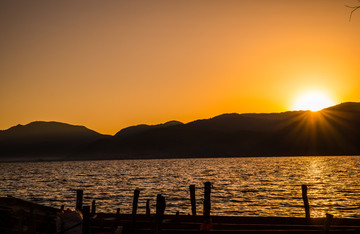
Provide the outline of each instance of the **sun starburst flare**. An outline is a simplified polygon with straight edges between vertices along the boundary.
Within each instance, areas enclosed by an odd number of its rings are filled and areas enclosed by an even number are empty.
[[[303,110],[318,111],[328,107],[336,104],[335,101],[326,94],[320,91],[309,91],[305,93],[304,93],[296,99],[293,105],[293,110]]]

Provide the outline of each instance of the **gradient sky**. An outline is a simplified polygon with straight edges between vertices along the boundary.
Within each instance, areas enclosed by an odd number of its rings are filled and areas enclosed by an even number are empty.
[[[297,96],[308,90],[321,90],[327,93],[338,103],[348,101],[360,101],[360,11],[355,13],[349,23],[350,10],[343,5],[357,5],[355,0],[185,0],[172,1],[136,0],[123,1],[119,0],[53,0],[0,0],[0,130],[19,124],[26,124],[35,120],[54,121],[83,125],[101,133],[112,134],[125,127],[142,123],[156,124],[172,120],[187,122],[201,118],[207,118],[228,112],[246,113],[251,112],[278,112],[290,110]]]

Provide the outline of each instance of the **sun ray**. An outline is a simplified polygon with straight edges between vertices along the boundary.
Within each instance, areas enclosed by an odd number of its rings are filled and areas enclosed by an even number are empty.
[[[351,153],[354,149],[352,145],[348,143],[350,139],[351,135],[357,136],[350,127],[348,122],[354,122],[354,120],[350,113],[349,116],[344,116],[344,114],[340,114],[330,108],[316,112],[310,111],[295,111],[292,119],[281,127],[286,130],[284,131],[286,134],[283,139],[288,145],[291,151],[297,150],[301,153],[307,155],[326,155],[336,151],[343,152],[347,152]]]

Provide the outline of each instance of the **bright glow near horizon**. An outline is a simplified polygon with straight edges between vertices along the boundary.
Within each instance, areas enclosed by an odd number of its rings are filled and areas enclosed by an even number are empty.
[[[318,111],[336,104],[336,102],[325,93],[321,91],[309,91],[305,93],[304,93],[295,100],[293,107],[294,110],[303,110]]]

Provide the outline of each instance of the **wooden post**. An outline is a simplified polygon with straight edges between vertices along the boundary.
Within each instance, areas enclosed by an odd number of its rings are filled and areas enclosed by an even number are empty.
[[[117,208],[117,210],[116,214],[119,215],[120,213],[120,208]]]
[[[132,225],[135,226],[136,224],[136,216],[138,204],[138,200],[140,192],[140,190],[139,189],[135,189],[134,192],[133,202],[132,215]]]
[[[306,185],[302,185],[302,196],[304,204],[306,218],[309,219],[310,219],[310,209],[308,200],[307,191],[307,187]]]
[[[147,199],[146,204],[146,216],[150,216],[150,199]]]
[[[95,200],[93,200],[92,203],[91,210],[91,214],[94,215],[95,215],[96,211],[96,207]]]
[[[156,221],[155,234],[159,234],[161,231],[161,226],[165,209],[166,208],[166,204],[165,197],[164,197],[160,194],[157,195],[156,212]]]
[[[326,214],[326,219],[324,224],[324,228],[323,232],[324,234],[328,234],[330,230],[330,226],[333,219],[333,215],[329,214]]]
[[[203,215],[205,219],[209,219],[210,217],[211,203],[210,199],[211,189],[211,182],[205,182],[204,191],[204,204]]]
[[[190,185],[190,195],[191,203],[192,215],[195,216],[196,216],[196,204],[195,189],[195,185]]]
[[[76,206],[76,210],[82,211],[80,210],[82,210],[83,196],[83,190],[77,190]]]
[[[82,231],[83,229],[83,234],[89,234],[90,232],[90,206],[83,206],[83,211],[82,209],[83,217],[83,224]]]
[[[61,205],[61,211],[63,211],[65,206],[63,205]]]

